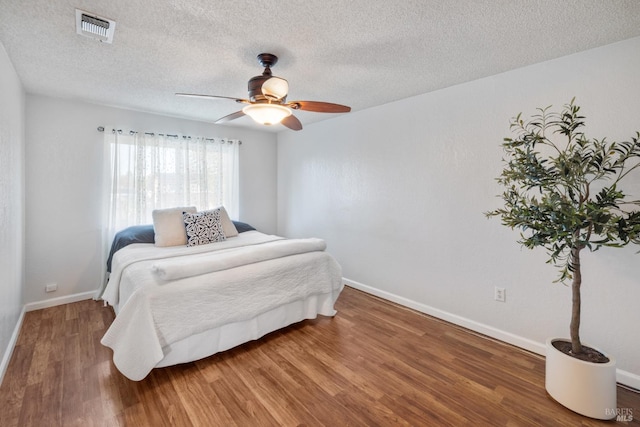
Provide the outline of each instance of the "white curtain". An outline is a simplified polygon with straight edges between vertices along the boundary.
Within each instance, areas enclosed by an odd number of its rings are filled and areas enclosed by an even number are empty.
[[[108,254],[112,240],[116,232],[132,225],[151,224],[153,209],[183,206],[196,206],[199,211],[224,206],[232,219],[237,219],[239,214],[238,175],[239,141],[225,139],[175,136],[133,132],[105,131],[105,157],[104,194],[105,216],[103,237],[105,253]]]

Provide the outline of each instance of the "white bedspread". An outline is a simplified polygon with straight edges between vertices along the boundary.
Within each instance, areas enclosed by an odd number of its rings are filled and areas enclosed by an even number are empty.
[[[161,279],[166,281],[175,280],[228,269],[276,258],[316,251],[322,251],[326,249],[326,244],[323,240],[315,238],[308,239],[280,240],[272,241],[268,244],[245,246],[220,252],[216,251],[185,257],[177,257],[157,261],[152,266],[152,271]]]
[[[116,308],[117,313],[121,297],[126,301],[128,295],[120,296],[121,288],[120,284],[123,272],[132,264],[152,260],[156,260],[197,254],[227,251],[231,249],[247,246],[251,246],[283,239],[282,237],[262,233],[255,231],[249,231],[223,241],[208,245],[200,245],[189,247],[184,246],[158,247],[152,244],[132,244],[116,252],[113,257],[112,266],[112,271],[109,277],[109,281],[101,297],[105,301]],[[128,289],[124,289],[125,295]]]
[[[143,379],[164,356],[163,348],[192,335],[233,322],[243,321],[290,302],[304,299],[312,295],[332,295],[333,303],[342,289],[340,266],[325,250],[324,241],[317,239],[294,239],[288,240],[251,231],[225,241],[196,247],[157,248],[152,245],[135,244],[119,250],[114,257],[114,270],[103,298],[112,305],[118,305],[118,315],[100,342],[114,350],[114,363],[123,374],[133,380]],[[332,304],[319,309],[319,314],[331,316],[335,313]]]

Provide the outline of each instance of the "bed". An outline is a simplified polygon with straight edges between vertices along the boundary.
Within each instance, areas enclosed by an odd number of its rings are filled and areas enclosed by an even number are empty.
[[[234,223],[234,230],[242,230],[231,237],[210,244],[158,246],[148,236],[142,239],[125,239],[109,258],[110,277],[102,296],[103,300],[114,308],[116,317],[100,342],[113,350],[113,361],[118,370],[129,379],[139,381],[146,377],[153,368],[194,361],[231,348],[305,319],[336,315],[334,305],[343,287],[341,267],[327,251],[325,242],[319,238],[289,239],[262,233],[243,223]],[[141,230],[149,233],[148,225]]]

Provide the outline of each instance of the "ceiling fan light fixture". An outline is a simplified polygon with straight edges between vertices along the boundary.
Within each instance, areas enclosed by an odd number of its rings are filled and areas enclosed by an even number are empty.
[[[252,104],[245,106],[242,110],[243,113],[251,117],[255,121],[260,124],[267,125],[271,125],[279,123],[285,118],[291,115],[292,111],[288,108],[284,106],[275,104],[262,103],[260,104]]]
[[[278,100],[282,99],[286,97],[288,93],[288,84],[287,80],[279,77],[271,77],[263,83],[261,89],[262,93],[266,98],[274,100]]]

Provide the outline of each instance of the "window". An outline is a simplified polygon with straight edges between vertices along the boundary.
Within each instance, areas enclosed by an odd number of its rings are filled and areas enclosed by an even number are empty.
[[[117,231],[132,225],[152,223],[151,213],[155,209],[182,206],[196,206],[199,211],[224,205],[232,218],[238,218],[238,151],[239,141],[232,140],[169,136],[165,135],[135,133],[125,134],[117,131],[105,134],[106,174],[107,237],[109,241]]]

